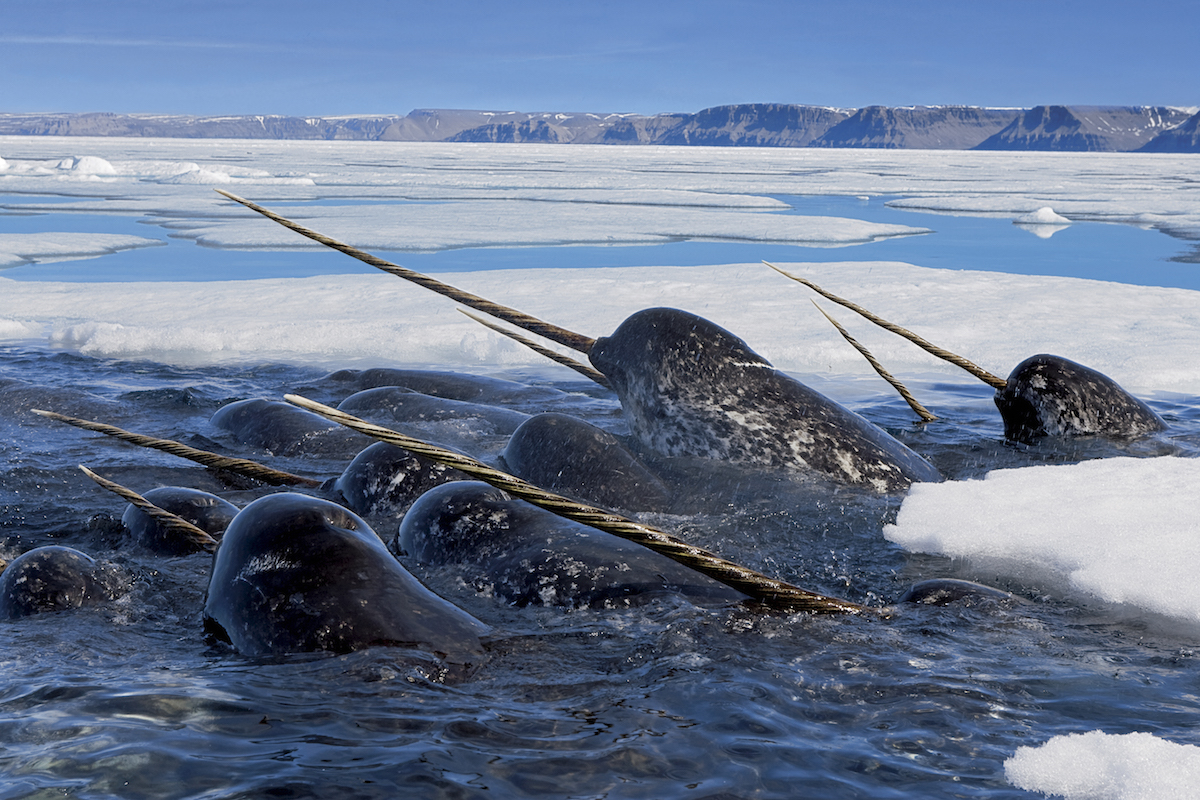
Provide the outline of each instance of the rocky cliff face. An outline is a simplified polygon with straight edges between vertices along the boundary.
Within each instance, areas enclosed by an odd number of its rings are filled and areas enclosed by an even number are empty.
[[[1137,152],[1182,153],[1200,153],[1200,112],[1197,112],[1176,127],[1163,131],[1140,148]]]
[[[0,135],[130,136],[212,138],[575,143],[592,144],[953,149],[1199,152],[1196,110],[1164,107],[1040,106],[1029,110],[950,106],[896,108],[872,106],[856,110],[800,105],[759,103],[719,106],[698,112],[651,115],[418,109],[406,115],[339,117],[235,116],[218,117],[105,114],[0,114]]]
[[[974,149],[989,150],[1095,151],[1128,151],[1138,149],[1161,133],[1182,123],[1188,116],[1187,110],[1167,107],[1110,107],[1053,105],[1036,107],[1021,114],[1006,127],[977,145]]]
[[[810,146],[829,147],[938,149],[969,149],[1011,123],[1021,112],[1016,109],[996,109],[962,106],[942,106],[897,108],[871,106],[859,110],[814,140]]]
[[[675,125],[683,115],[669,114],[646,116],[631,114],[556,113],[527,113],[509,112],[495,115],[482,124],[464,129],[443,140],[475,142],[529,142],[595,144],[644,144],[657,143],[662,131]]]
[[[389,126],[402,118],[398,116],[307,118],[265,115],[255,116],[204,117],[168,115],[123,115],[107,113],[28,115],[0,114],[0,134],[11,135],[124,136],[133,137],[287,139],[378,139]]]
[[[748,146],[806,147],[831,128],[847,118],[851,112],[847,110],[813,106],[776,104],[741,104],[710,108],[694,114],[682,115],[676,124],[663,130],[652,143],[670,145]]]

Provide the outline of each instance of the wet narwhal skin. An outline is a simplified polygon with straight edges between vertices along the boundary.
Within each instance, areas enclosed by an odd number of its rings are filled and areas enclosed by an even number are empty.
[[[314,455],[319,456],[352,456],[373,440],[311,412],[285,402],[255,398],[232,402],[218,409],[211,418],[211,423],[216,427],[229,431],[238,441],[267,451],[276,456]]]
[[[422,495],[405,516],[396,539],[396,549],[424,564],[459,567],[464,581],[504,601],[519,606],[609,607],[630,605],[664,593],[680,594],[697,602],[721,604],[745,600],[745,595],[644,547],[542,510],[479,481],[464,481],[442,485]]]
[[[328,376],[327,381],[350,385],[355,392],[380,387],[404,387],[414,392],[448,399],[495,405],[530,404],[542,404],[560,399],[564,395],[560,390],[547,387],[536,387],[496,378],[443,371],[385,368],[372,368],[364,370],[340,370]]]
[[[843,483],[867,487],[879,492],[902,491],[915,481],[941,481],[942,475],[928,462],[875,425],[774,368],[732,333],[698,316],[677,309],[657,308],[634,313],[611,336],[598,339],[588,355],[593,365],[610,380],[636,437],[652,450],[667,456],[691,456],[740,464],[799,470],[823,475]]]
[[[428,650],[460,663],[477,659],[482,648],[479,639],[489,627],[424,587],[397,562],[372,529],[358,516],[331,502],[295,493],[277,493],[256,500],[240,512],[228,529],[216,554],[204,608],[205,628],[211,635],[227,641],[243,655],[255,656],[310,651],[347,652],[373,646],[405,646]]]
[[[373,518],[392,517],[398,520],[417,498],[430,488],[451,481],[469,479],[466,474],[400,447],[383,442],[378,442],[366,448],[355,457],[333,484],[349,508],[361,515]]]
[[[153,504],[180,517],[218,539],[239,511],[235,505],[213,494],[192,488],[167,486],[149,490],[142,495]],[[122,516],[122,522],[133,538],[138,544],[158,554],[172,556],[184,555],[203,550],[203,545],[173,533],[152,517],[131,504],[127,506]]]
[[[1014,601],[1014,595],[1008,592],[978,583],[959,579],[945,578],[935,578],[916,583],[903,594],[898,602],[931,606],[945,606],[957,603],[965,603],[969,604],[983,602],[997,603]]]
[[[117,568],[108,563],[99,561],[73,548],[52,545],[35,548],[14,559],[0,574],[0,619],[15,619],[40,613],[66,610],[113,600],[129,589],[128,581]]]
[[[670,491],[617,437],[583,420],[564,414],[550,412],[533,416],[514,432],[501,457],[502,465],[510,473],[542,488],[602,507],[634,511],[665,510],[670,504]]]
[[[501,407],[427,395],[401,387],[379,387],[358,392],[343,400],[338,406],[339,410],[385,425],[433,423],[453,421],[458,423],[469,422],[503,435],[509,435],[528,418],[527,414]]]
[[[997,391],[994,399],[1003,419],[1006,439],[1029,443],[1048,436],[1103,435],[1122,438],[1131,438],[1164,431],[1168,426],[1148,405],[1131,395],[1109,377],[1095,370],[1059,356],[1039,354],[1022,361],[1010,374],[1005,388]]]

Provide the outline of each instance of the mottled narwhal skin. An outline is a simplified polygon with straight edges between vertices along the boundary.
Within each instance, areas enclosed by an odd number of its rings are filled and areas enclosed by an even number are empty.
[[[637,312],[624,321],[611,336],[598,339],[588,355],[593,365],[609,379],[635,435],[649,448],[666,456],[690,456],[763,467],[788,468],[820,474],[844,483],[868,487],[879,492],[902,491],[915,481],[939,481],[943,478],[932,465],[878,427],[778,370],[750,349],[744,341],[706,319],[677,309],[657,308]]]
[[[379,387],[358,392],[343,400],[338,406],[340,410],[384,425],[450,422],[460,423],[467,422],[488,427],[498,434],[509,435],[528,418],[527,414],[501,407],[427,395],[402,387]]]
[[[231,643],[241,654],[254,656],[309,651],[347,652],[377,645],[419,647],[460,663],[476,660],[481,650],[479,639],[489,627],[424,587],[394,559],[377,535],[362,519],[334,503],[295,493],[279,493],[260,498],[243,509],[229,526],[215,557],[204,609],[206,631]]]
[[[210,420],[214,426],[229,431],[240,442],[257,447],[279,456],[313,455],[322,456],[352,456],[372,441],[369,437],[347,429],[314,413],[284,402],[262,399],[248,399],[229,403],[216,411]]]
[[[239,511],[233,504],[213,494],[192,488],[167,486],[155,488],[145,492],[144,497],[155,505],[180,517],[218,539]],[[138,544],[161,555],[178,556],[200,551],[205,548],[200,543],[173,533],[165,526],[145,512],[130,503],[123,513],[121,521]]]
[[[536,387],[496,378],[443,371],[385,368],[373,368],[364,370],[341,370],[328,376],[327,380],[337,383],[348,383],[357,391],[381,387],[403,387],[415,392],[449,399],[486,404],[499,404],[503,405],[552,402],[564,396],[562,391],[546,387]]]
[[[399,519],[418,497],[430,488],[451,481],[469,479],[466,474],[397,446],[378,441],[358,454],[335,481],[333,488],[339,492],[348,507],[357,513],[369,517],[392,517]]]
[[[510,473],[542,488],[602,507],[637,511],[666,509],[670,503],[670,492],[659,478],[652,473],[614,435],[580,419],[564,414],[549,412],[531,417],[515,431],[501,457],[502,464]]]
[[[649,549],[509,497],[505,492],[475,480],[445,484],[423,494],[404,517],[396,541],[398,548],[421,563],[460,566],[464,580],[502,600],[520,606],[612,607],[628,605],[662,593],[678,593],[701,603],[728,603],[746,599],[745,595]]]
[[[1014,597],[1011,593],[978,583],[959,579],[938,578],[918,582],[908,589],[900,598],[898,602],[934,606],[945,606],[957,603],[995,602],[1013,601]]]
[[[1113,380],[1100,372],[1062,357],[1040,353],[1023,361],[1010,374],[1005,388],[997,391],[994,399],[1003,419],[1006,439],[1027,443],[1049,436],[1101,435],[1129,438],[1160,432],[1167,429],[1166,423],[1142,401],[1132,396]]]
[[[128,581],[113,565],[99,561],[75,549],[61,546],[42,546],[26,552],[12,561],[0,575],[0,619],[14,619],[41,613],[77,608],[115,599],[128,589]]]

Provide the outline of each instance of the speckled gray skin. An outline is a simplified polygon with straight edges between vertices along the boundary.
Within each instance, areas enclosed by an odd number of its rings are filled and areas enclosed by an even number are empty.
[[[580,419],[559,413],[545,413],[531,417],[515,431],[501,457],[502,465],[508,472],[547,490],[603,507],[630,511],[665,510],[670,505],[670,493],[664,484],[614,435]]]
[[[546,387],[534,387],[501,379],[450,372],[385,368],[373,368],[365,370],[343,370],[330,374],[326,380],[332,383],[350,385],[355,392],[378,387],[404,387],[415,392],[449,399],[487,404],[542,403],[560,398],[564,394],[559,390]]]
[[[76,549],[60,546],[42,546],[26,552],[12,561],[0,575],[0,619],[14,619],[40,613],[77,608],[114,599],[129,589],[129,582],[116,567],[106,562],[99,562]]]
[[[1017,366],[1007,379],[1007,386],[996,393],[995,402],[1003,418],[1006,438],[1028,443],[1047,436],[1102,435],[1129,438],[1165,431],[1168,426],[1155,412],[1102,373],[1059,356],[1041,354],[1030,357]]]
[[[398,520],[419,496],[429,489],[446,482],[468,479],[466,474],[388,443],[377,442],[359,453],[336,480],[333,488],[339,491],[347,506],[357,513],[371,518],[388,517]]]
[[[349,430],[318,415],[284,402],[264,399],[249,399],[229,403],[216,411],[210,420],[214,426],[228,431],[240,442],[259,448],[278,456],[319,455],[332,457],[341,456],[351,457],[373,441],[368,437]]]
[[[566,519],[509,496],[502,491],[477,481],[460,481],[439,486],[422,495],[405,516],[396,538],[396,548],[423,564],[458,566],[462,579],[480,591],[517,606],[624,607],[668,592],[684,595],[696,602],[722,604],[743,601],[745,595],[637,544]]]
[[[1015,597],[1009,593],[986,585],[959,579],[939,578],[919,582],[908,589],[898,602],[935,606],[946,606],[956,603],[996,602],[1015,601]]]
[[[500,407],[427,395],[401,387],[378,387],[355,393],[338,404],[339,409],[364,419],[385,425],[448,422],[464,422],[485,426],[497,434],[509,435],[529,418],[527,414]]]
[[[238,512],[238,508],[231,503],[211,493],[185,487],[157,487],[144,493],[144,497],[157,506],[174,514],[195,525],[216,538],[220,536]],[[128,505],[122,515],[122,522],[133,538],[138,544],[159,554],[177,556],[201,551],[204,547],[199,543],[174,534],[149,515],[132,505]]]
[[[432,652],[459,663],[469,663],[482,653],[479,638],[489,627],[424,587],[396,561],[372,529],[362,519],[334,503],[295,493],[279,493],[260,498],[243,509],[229,526],[216,555],[204,609],[205,627],[210,634],[230,642],[239,652],[252,656],[323,650],[341,653],[377,645],[413,647]]]
[[[813,473],[883,493],[902,491],[915,481],[940,481],[942,477],[932,465],[872,423],[779,371],[730,332],[698,316],[676,309],[656,308],[634,313],[611,336],[598,339],[589,354],[592,364],[610,380],[636,437],[649,448],[666,456],[688,456]]]

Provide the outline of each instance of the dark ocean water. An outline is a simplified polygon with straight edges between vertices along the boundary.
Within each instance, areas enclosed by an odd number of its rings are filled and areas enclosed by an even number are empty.
[[[239,443],[208,422],[214,410],[231,400],[296,392],[328,403],[346,390],[321,372],[285,365],[192,368],[92,358],[34,347],[4,346],[0,352],[0,554],[10,557],[39,544],[66,544],[118,565],[131,588],[123,598],[97,606],[0,623],[0,797],[625,798],[1025,798],[1004,779],[1003,763],[1017,748],[1067,733],[1147,731],[1177,742],[1200,744],[1200,665],[1195,632],[1120,609],[1064,598],[1049,586],[1000,584],[1018,597],[1010,602],[898,608],[890,618],[789,616],[740,606],[701,607],[670,594],[629,609],[515,608],[473,588],[454,567],[430,568],[402,559],[429,587],[494,627],[483,662],[468,673],[439,679],[434,656],[382,646],[348,654],[248,658],[204,637],[200,616],[211,558],[204,554],[165,558],[137,548],[118,523],[125,504],[92,483],[76,467],[81,463],[139,492],[163,484],[206,488],[241,506],[270,489],[230,481],[185,461],[46,420],[28,412],[42,407],[253,459],[318,478],[338,475],[350,457],[336,452],[279,458]],[[945,558],[908,555],[881,537],[900,500],[728,469],[706,487],[701,511],[642,515],[643,519],[754,568],[816,590],[874,606],[890,605],[912,582],[933,576],[999,581]],[[899,400],[850,385],[825,389],[834,396],[876,398],[854,408],[895,434],[953,478],[975,477],[993,468],[1118,455],[1198,455],[1200,397],[1155,405],[1173,426],[1167,436],[1131,445],[1079,441],[1068,447],[1006,444],[987,389],[963,383],[914,386],[944,419],[920,429]],[[514,377],[567,392],[554,400],[510,404],[518,411],[565,410],[623,435],[616,401],[602,390],[549,371]],[[505,441],[485,426],[449,422],[420,424],[414,432],[493,460]],[[370,519],[379,535],[390,539],[397,521]]]

